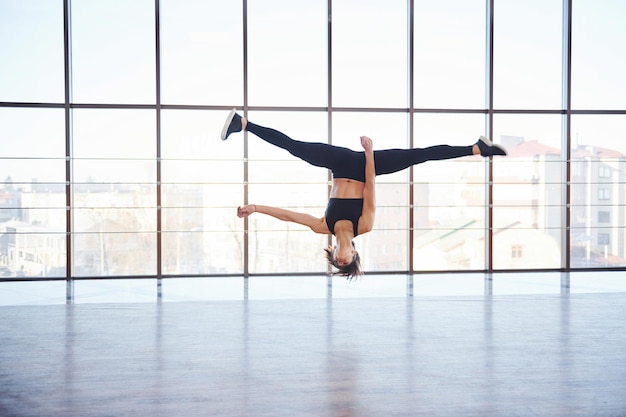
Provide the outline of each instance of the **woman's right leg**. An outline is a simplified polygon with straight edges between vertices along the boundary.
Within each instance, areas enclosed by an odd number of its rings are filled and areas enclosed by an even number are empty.
[[[335,146],[329,144],[312,142],[305,142],[292,139],[281,132],[271,128],[260,126],[248,121],[245,130],[249,131],[265,141],[273,145],[286,150],[293,155],[314,166],[323,167],[333,170],[334,168],[346,163],[346,157],[355,152],[348,149]]]

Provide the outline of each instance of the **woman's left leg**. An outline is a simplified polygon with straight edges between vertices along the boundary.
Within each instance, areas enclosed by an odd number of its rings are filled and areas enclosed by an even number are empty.
[[[374,151],[374,156],[376,175],[388,174],[400,171],[414,165],[433,160],[442,160],[458,158],[473,155],[473,146],[461,146],[437,145],[425,148],[401,149],[391,149]]]

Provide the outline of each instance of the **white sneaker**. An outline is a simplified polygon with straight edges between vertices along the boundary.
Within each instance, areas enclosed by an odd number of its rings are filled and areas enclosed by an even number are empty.
[[[221,140],[226,140],[231,133],[238,132],[242,130],[241,116],[238,115],[235,108],[233,108],[228,115],[222,130],[221,135]]]

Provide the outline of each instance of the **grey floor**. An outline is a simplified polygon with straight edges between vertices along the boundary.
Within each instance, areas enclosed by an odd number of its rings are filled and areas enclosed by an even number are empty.
[[[626,292],[502,295],[313,299],[251,300],[3,306],[0,310],[0,416],[15,416],[358,416],[626,416]]]

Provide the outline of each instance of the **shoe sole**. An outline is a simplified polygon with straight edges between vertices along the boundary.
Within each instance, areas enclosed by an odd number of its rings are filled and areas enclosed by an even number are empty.
[[[480,136],[479,139],[481,141],[490,147],[494,147],[502,151],[506,155],[508,155],[508,153],[505,148],[500,145],[496,144],[495,144],[485,137],[484,136]]]
[[[234,107],[230,112],[223,127],[221,134],[221,140],[226,140],[227,138],[228,129],[233,119],[236,112],[237,111]]]

